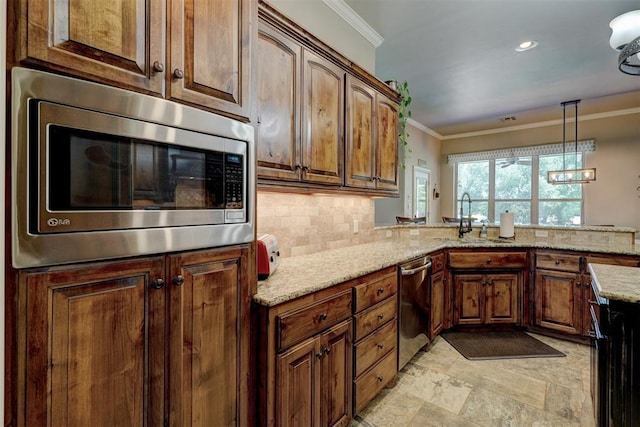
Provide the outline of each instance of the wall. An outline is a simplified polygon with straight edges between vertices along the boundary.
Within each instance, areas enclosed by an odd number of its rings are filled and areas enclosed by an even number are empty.
[[[408,140],[411,151],[407,156],[401,149],[400,157],[404,159],[404,169],[399,167],[399,184],[400,198],[375,199],[375,225],[388,225],[396,223],[395,216],[413,216],[412,196],[413,192],[413,168],[418,165],[419,159],[426,162],[425,168],[430,171],[431,186],[429,194],[431,194],[435,184],[440,193],[441,188],[440,179],[440,161],[441,141],[427,133],[426,128],[415,122],[410,122],[407,129],[409,135]],[[440,199],[433,200],[432,196],[429,200],[430,206],[430,215],[428,223],[441,222],[440,207]]]
[[[585,224],[613,224],[617,226],[640,228],[640,191],[635,190],[640,184],[640,113],[617,116],[579,120],[578,129],[579,139],[596,139],[597,151],[585,154],[585,167],[595,167],[597,171],[597,181],[584,186]],[[552,125],[537,128],[448,140],[443,142],[441,156],[441,172],[442,192],[441,203],[442,215],[453,217],[455,202],[454,166],[447,164],[447,154],[489,150],[509,147],[526,146],[562,142],[562,125]]]
[[[374,224],[374,203],[372,198],[362,196],[340,195],[314,195],[294,194],[259,191],[257,198],[257,234],[272,234],[277,237],[282,257],[304,255],[326,250],[375,241]],[[356,232],[354,221],[357,221],[357,232]]]
[[[372,74],[375,74],[375,47],[342,18],[330,8],[321,0],[269,0],[267,2],[292,20],[331,47]]]

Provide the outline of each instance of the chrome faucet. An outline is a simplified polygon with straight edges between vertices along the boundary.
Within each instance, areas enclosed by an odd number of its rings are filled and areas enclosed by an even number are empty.
[[[470,196],[468,192],[464,192],[461,198],[460,212],[460,216],[459,233],[458,237],[461,238],[465,235],[464,234],[472,231],[471,210],[471,200]],[[464,199],[466,195],[468,202],[468,216],[466,228],[464,225],[464,217],[463,213]]]

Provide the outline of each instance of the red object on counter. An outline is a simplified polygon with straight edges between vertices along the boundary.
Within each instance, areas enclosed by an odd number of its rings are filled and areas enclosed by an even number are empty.
[[[276,269],[280,260],[280,255],[278,243],[275,236],[268,234],[264,234],[257,237],[257,266],[258,280],[266,280]]]

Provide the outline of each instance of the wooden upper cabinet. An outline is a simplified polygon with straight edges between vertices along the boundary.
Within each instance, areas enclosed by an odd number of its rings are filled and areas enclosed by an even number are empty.
[[[68,73],[108,83],[138,88],[147,92],[163,93],[164,73],[159,71],[164,68],[165,52],[165,8],[163,0],[130,1],[126,0],[97,1],[93,0],[21,0],[21,8],[26,13],[26,27],[21,30],[23,39],[20,44],[19,59],[28,62],[40,64]]]
[[[340,67],[304,48],[303,55],[302,124],[302,180],[338,185],[342,184],[344,143],[343,138],[344,108],[344,72]]]
[[[372,88],[352,76],[347,76],[347,83],[346,132],[345,181],[346,185],[367,188],[376,188],[375,176],[376,170],[375,166],[376,152],[376,93]]]
[[[377,99],[377,139],[376,162],[376,182],[379,189],[391,190],[398,191],[398,105],[382,95],[378,94]]]
[[[169,97],[212,109],[229,113],[240,118],[248,118],[250,113],[250,54],[251,40],[250,23],[252,14],[253,0],[199,1],[191,0],[171,0],[170,5],[170,50],[167,73],[169,84]]]
[[[397,133],[398,119],[397,104],[356,78],[347,76],[346,136],[345,181],[346,186],[397,191],[398,187],[397,175]]]
[[[257,173],[260,177],[294,181],[299,181],[301,164],[299,144],[300,138],[299,126],[300,120],[300,96],[301,46],[270,27],[260,24],[257,48],[257,81],[257,102],[258,118],[256,151],[257,163]]]

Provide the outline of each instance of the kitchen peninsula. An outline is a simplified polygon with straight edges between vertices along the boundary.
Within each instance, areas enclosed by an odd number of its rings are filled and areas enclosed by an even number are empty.
[[[592,396],[599,426],[620,425],[636,425],[640,417],[640,370],[638,366],[639,361],[637,355],[640,350],[640,268],[612,265],[595,264],[589,264],[595,296],[594,305],[599,313],[594,310],[594,338],[596,342],[593,350],[591,371],[592,381]]]

